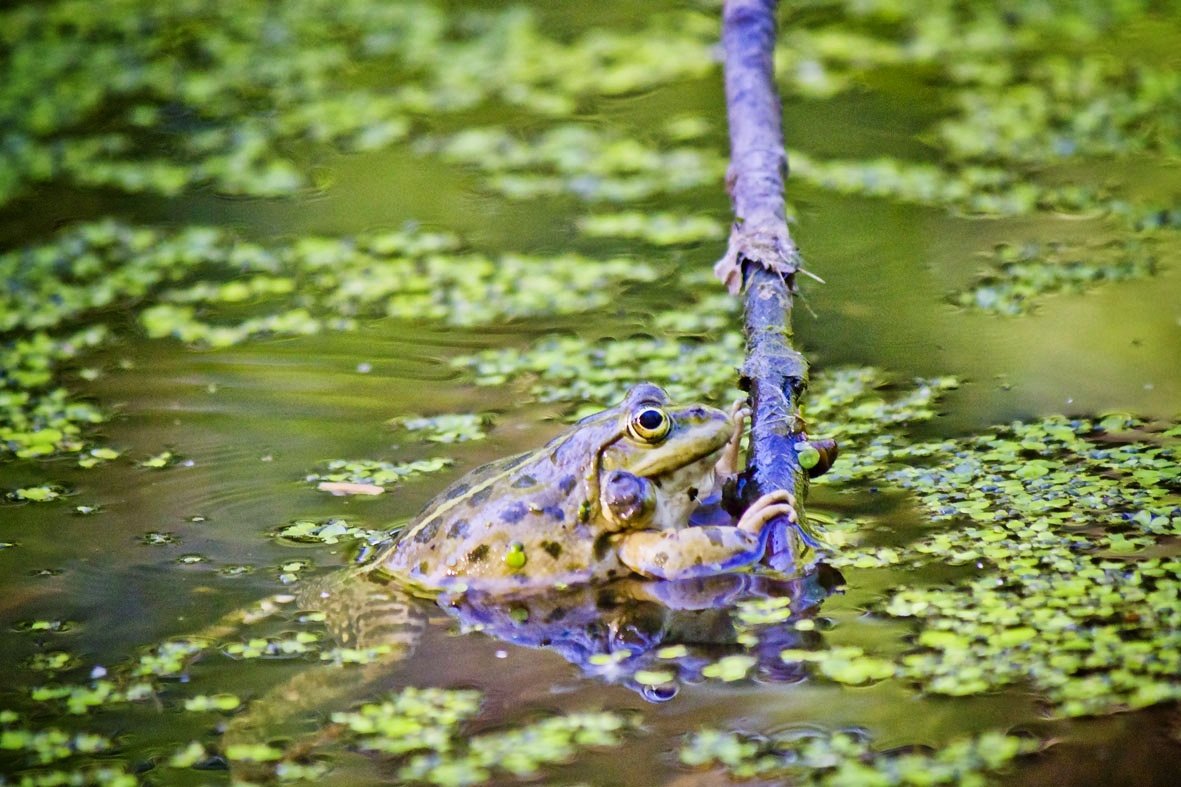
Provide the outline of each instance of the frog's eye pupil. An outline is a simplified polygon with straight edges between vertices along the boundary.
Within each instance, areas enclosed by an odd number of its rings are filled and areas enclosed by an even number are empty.
[[[633,438],[652,444],[662,441],[667,435],[671,427],[671,422],[668,415],[662,410],[658,408],[650,407],[633,414],[629,423],[628,429]]]
[[[640,426],[649,431],[655,431],[661,428],[664,421],[665,417],[661,411],[653,409],[649,409],[642,412],[637,419]]]

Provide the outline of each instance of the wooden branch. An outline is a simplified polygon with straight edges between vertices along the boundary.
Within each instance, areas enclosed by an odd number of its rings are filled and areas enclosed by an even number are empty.
[[[776,35],[775,0],[726,0],[723,13],[724,72],[731,151],[727,182],[735,215],[726,255],[715,267],[715,273],[735,295],[746,285],[745,306],[746,358],[741,373],[741,384],[751,395],[752,415],[748,465],[738,495],[745,504],[770,491],[784,489],[796,496],[798,521],[804,522],[803,506],[809,474],[800,464],[799,443],[808,441],[797,405],[807,386],[807,362],[792,346],[791,317],[796,275],[802,264],[786,223],[784,189],[787,166],[781,123],[781,109],[773,74],[773,55]],[[776,569],[795,574],[807,571],[817,544],[804,527],[780,517],[768,524],[769,533],[764,562]]]

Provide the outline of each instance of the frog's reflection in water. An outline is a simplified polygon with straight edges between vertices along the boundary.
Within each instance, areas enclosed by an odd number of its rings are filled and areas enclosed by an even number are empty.
[[[440,605],[466,630],[475,630],[518,646],[549,649],[591,676],[631,688],[653,702],[675,697],[680,685],[704,681],[703,670],[726,655],[744,653],[757,659],[756,670],[763,680],[786,682],[802,678],[798,665],[785,664],[778,654],[785,648],[815,648],[822,635],[812,627],[800,631],[794,623],[816,614],[822,600],[844,586],[838,571],[824,566],[804,578],[787,580],[746,573],[677,581],[626,580],[603,586],[586,586],[510,600],[471,595],[439,599]],[[771,626],[742,622],[739,602],[777,598],[776,608],[782,612]],[[666,674],[669,680],[653,681],[652,675]]]
[[[703,680],[702,670],[729,654],[744,653],[757,659],[756,670],[761,679],[788,683],[802,677],[799,666],[785,663],[778,657],[783,648],[816,648],[822,636],[815,626],[797,628],[796,622],[815,616],[824,598],[843,589],[843,579],[837,570],[824,565],[802,578],[788,580],[760,574],[734,574],[679,581],[622,580],[605,585],[587,585],[506,599],[502,596],[468,593],[438,596],[434,602],[467,633],[479,633],[516,646],[545,649],[558,654],[590,677],[627,686],[653,702],[671,699],[680,685]],[[327,579],[301,596],[302,605],[324,612],[329,629],[342,645],[355,648],[391,648],[386,665],[410,658],[424,625],[428,603],[407,596],[395,585],[376,582],[366,575]],[[759,624],[753,615],[743,616],[744,603],[756,606],[770,601],[772,623]],[[637,672],[649,677],[654,671],[670,675],[668,682],[636,681]]]
[[[815,616],[825,598],[844,589],[840,573],[824,564],[804,578],[788,580],[760,574],[732,574],[681,581],[623,580],[605,585],[586,585],[510,598],[472,593],[439,596],[429,600],[411,596],[397,584],[376,581],[371,574],[345,570],[308,585],[296,602],[304,609],[321,613],[332,637],[343,647],[379,653],[380,657],[364,665],[340,669],[313,668],[300,673],[262,697],[228,724],[222,745],[296,739],[294,758],[311,752],[334,733],[323,724],[326,714],[377,698],[390,689],[391,674],[410,659],[423,640],[430,618],[438,618],[441,609],[464,635],[446,640],[447,649],[461,648],[470,637],[488,637],[503,643],[554,652],[592,679],[626,687],[652,702],[669,701],[685,686],[708,679],[706,669],[728,655],[746,654],[750,673],[767,682],[793,682],[803,678],[802,666],[782,661],[782,650],[818,648],[823,635],[817,626],[796,627],[798,622]],[[479,684],[481,674],[459,675],[460,684]],[[457,675],[438,664],[439,672],[450,672],[451,683]]]

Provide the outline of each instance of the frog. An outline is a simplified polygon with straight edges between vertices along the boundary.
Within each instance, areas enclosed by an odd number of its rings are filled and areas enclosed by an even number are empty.
[[[655,649],[665,643],[735,647],[733,628],[728,622],[735,602],[746,595],[799,596],[797,579],[778,586],[751,568],[765,552],[770,520],[781,515],[796,523],[795,498],[783,491],[762,496],[735,519],[720,513],[721,490],[734,484],[749,409],[738,401],[727,411],[705,404],[674,404],[665,390],[649,382],[632,386],[620,404],[580,420],[540,448],[476,468],[440,492],[391,541],[338,572],[304,582],[299,592],[265,601],[256,612],[230,616],[200,637],[212,641],[290,608],[318,612],[338,645],[375,654],[374,660],[355,670],[302,672],[266,694],[225,726],[226,752],[287,735],[301,741],[285,758],[299,759],[336,733],[320,727],[327,712],[346,708],[396,679],[398,666],[411,659],[440,610],[464,631],[478,630],[502,642],[554,650],[589,674],[599,674],[603,656],[626,648],[636,669],[656,658]],[[677,692],[674,684],[655,686],[608,671],[650,701],[666,701]],[[232,760],[235,778],[268,778],[269,764]]]
[[[757,563],[766,547],[767,522],[781,515],[796,523],[796,501],[788,491],[773,491],[754,501],[734,524],[690,525],[691,512],[705,499],[716,498],[724,482],[735,475],[749,408],[737,401],[728,412],[703,403],[675,405],[664,389],[650,382],[633,385],[618,405],[582,419],[542,447],[478,467],[439,493],[372,563],[373,572],[423,594],[472,591],[494,595],[601,582],[629,576],[661,580],[685,580],[741,570]]]

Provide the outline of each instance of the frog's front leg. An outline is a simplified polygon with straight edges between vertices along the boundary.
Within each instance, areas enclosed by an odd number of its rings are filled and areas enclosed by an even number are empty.
[[[647,530],[627,533],[619,538],[618,551],[621,561],[637,573],[660,579],[687,579],[733,571],[755,563],[761,558],[766,546],[767,523],[779,515],[787,516],[792,522],[796,521],[795,498],[783,489],[763,495],[747,509],[736,526],[708,525],[661,531]]]
[[[730,439],[724,447],[715,466],[715,471],[720,481],[737,473],[742,441],[746,431],[747,422],[751,414],[751,410],[744,399],[739,399],[734,402],[729,411],[729,417],[733,430]]]

